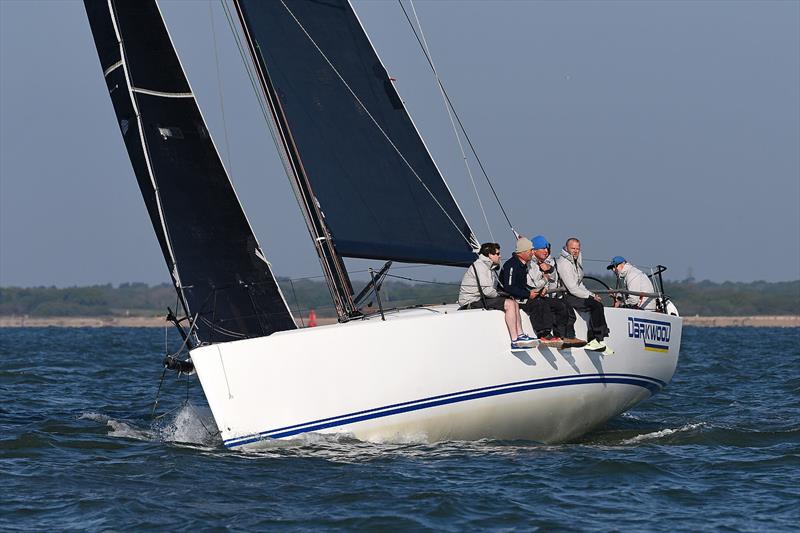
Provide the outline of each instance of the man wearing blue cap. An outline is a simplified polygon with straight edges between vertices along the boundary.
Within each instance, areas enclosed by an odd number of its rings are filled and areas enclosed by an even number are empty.
[[[533,257],[528,270],[527,283],[530,288],[540,292],[545,297],[543,301],[548,307],[553,320],[548,326],[549,331],[545,333],[545,338],[550,331],[554,340],[563,340],[564,347],[577,347],[585,345],[585,341],[575,338],[574,324],[575,320],[574,311],[566,303],[560,294],[546,294],[558,287],[558,274],[555,266],[555,262],[550,256],[550,244],[544,236],[538,235],[532,239],[533,251]]]
[[[621,256],[615,256],[612,260],[607,269],[615,273],[619,280],[623,282],[626,291],[654,294],[654,288],[652,282],[646,274],[631,264],[627,262],[625,258]],[[656,303],[655,298],[641,295],[627,294],[624,298],[615,300],[615,307],[623,306],[633,308],[652,310],[656,310]]]

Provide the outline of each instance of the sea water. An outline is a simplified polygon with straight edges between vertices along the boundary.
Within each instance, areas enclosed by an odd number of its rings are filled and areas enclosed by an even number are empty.
[[[344,435],[311,435],[255,453],[227,451],[222,444],[196,378],[178,379],[170,372],[164,379],[155,419],[151,414],[161,375],[160,360],[176,341],[158,329],[0,329],[0,530],[278,530],[559,530],[797,530],[800,515],[800,329],[685,328],[678,370],[671,384],[658,395],[578,441],[550,446],[525,441],[429,442],[414,434],[393,443],[365,443]]]

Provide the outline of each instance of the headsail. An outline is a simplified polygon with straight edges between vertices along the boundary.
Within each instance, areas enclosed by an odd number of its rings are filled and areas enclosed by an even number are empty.
[[[186,315],[197,318],[195,331],[201,343],[262,336],[296,327],[267,261],[253,233],[207,129],[164,24],[160,11],[154,0],[84,0],[101,65],[125,144],[163,254]]]
[[[311,187],[339,256],[450,265],[468,265],[474,258],[475,238],[405,109],[386,71],[347,0],[304,1],[296,0],[236,0],[259,68],[275,93],[288,126],[288,135],[297,151],[303,172]]]

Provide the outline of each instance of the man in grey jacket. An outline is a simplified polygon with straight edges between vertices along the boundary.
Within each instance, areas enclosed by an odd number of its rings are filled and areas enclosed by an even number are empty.
[[[499,310],[505,312],[505,320],[511,340],[511,349],[531,347],[538,345],[538,340],[523,333],[518,303],[512,298],[507,295],[503,295],[498,292],[499,281],[497,272],[500,265],[500,246],[496,243],[485,243],[481,245],[477,260],[468,268],[464,275],[461,283],[458,302],[460,310],[481,308]]]
[[[568,304],[576,311],[589,311],[590,319],[587,325],[587,344],[584,349],[602,351],[606,356],[614,353],[612,349],[604,343],[604,338],[608,336],[609,331],[606,322],[601,298],[587,289],[583,283],[584,272],[582,264],[581,244],[579,239],[572,237],[567,240],[565,246],[556,261],[558,272],[562,283],[567,290],[565,297]]]
[[[615,256],[607,268],[616,274],[619,280],[623,282],[625,290],[629,291],[647,293],[654,293],[654,287],[649,277],[639,269],[627,262],[625,258],[621,256]],[[615,301],[615,307],[622,305],[626,307],[652,310],[656,310],[656,302],[654,298],[645,296],[629,294],[624,297]]]

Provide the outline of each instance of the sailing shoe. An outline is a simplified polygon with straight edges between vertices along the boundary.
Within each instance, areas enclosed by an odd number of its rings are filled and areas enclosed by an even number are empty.
[[[572,337],[566,337],[563,339],[564,347],[568,348],[575,347],[582,347],[586,345],[586,341],[578,338]]]
[[[605,350],[602,351],[602,355],[607,356],[609,356],[614,355],[615,351],[609,346],[607,344]]]
[[[594,338],[584,346],[584,350],[599,351],[603,351],[608,347],[604,343],[599,341],[595,339]]]
[[[512,343],[512,345],[516,345],[517,347],[522,349],[529,348],[534,348],[539,345],[539,340],[528,336],[523,334],[516,338]]]

